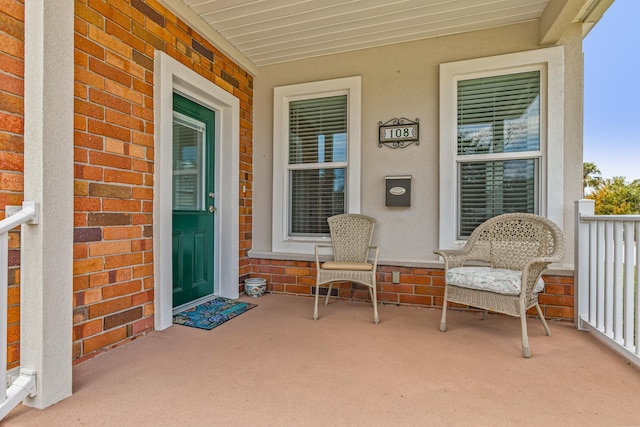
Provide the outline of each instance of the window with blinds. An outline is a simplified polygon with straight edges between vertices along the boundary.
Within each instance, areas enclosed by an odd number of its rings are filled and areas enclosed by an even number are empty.
[[[302,236],[329,235],[329,230],[326,219],[330,216],[345,212],[346,198],[345,174],[347,166],[347,95],[299,100],[289,102],[289,136],[288,159],[289,187],[289,236]]]
[[[458,239],[465,239],[479,224],[492,217],[503,213],[516,212],[539,213],[539,185],[541,153],[540,128],[540,71],[527,72],[457,81],[457,154],[456,158],[458,179]]]

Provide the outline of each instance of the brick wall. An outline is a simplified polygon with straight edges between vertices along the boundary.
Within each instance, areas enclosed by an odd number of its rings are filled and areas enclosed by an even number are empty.
[[[252,77],[155,0],[132,0],[128,1],[77,0],[75,8],[75,133],[74,306],[73,356],[76,361],[84,360],[104,350],[128,341],[152,329],[154,324],[153,229],[152,225],[154,156],[154,50],[161,50],[240,99],[241,106],[240,165],[240,188],[246,186],[248,192],[240,194],[240,275],[248,274],[250,268],[246,251],[251,247],[251,205]]]
[[[382,303],[431,307],[442,307],[444,291],[444,271],[440,269],[387,266],[379,266],[376,279],[378,286],[377,300]],[[252,259],[252,277],[266,278],[269,292],[308,296],[314,295],[316,272],[315,262],[307,261],[288,261],[261,259]],[[552,276],[546,275],[542,277],[546,283],[545,292],[539,295],[539,302],[546,317],[573,321],[574,311],[574,296],[573,276]],[[334,284],[334,288],[338,288],[339,297],[360,301],[370,301],[368,289],[360,285],[345,282]],[[392,271],[400,271],[400,283],[396,284],[392,283]],[[456,303],[451,307],[464,308]],[[529,311],[530,314],[536,314],[535,308]]]
[[[10,205],[21,205],[23,200],[23,165],[24,103],[24,5],[22,0],[0,0],[0,219],[5,219],[5,206]],[[19,306],[20,292],[19,285],[20,277],[19,264],[20,253],[19,249],[20,239],[19,231],[13,231],[9,233],[8,326],[8,337],[7,368],[19,366],[19,339],[20,329],[19,322],[20,310]]]

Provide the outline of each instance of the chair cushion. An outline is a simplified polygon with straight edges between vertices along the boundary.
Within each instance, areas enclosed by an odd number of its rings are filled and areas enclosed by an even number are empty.
[[[368,271],[373,271],[373,265],[368,263],[347,262],[329,261],[322,264],[321,268],[327,270],[345,270]]]
[[[483,290],[501,294],[512,295],[520,295],[522,272],[505,269],[498,269],[487,267],[456,267],[448,270],[446,274],[446,283],[456,286],[470,289]],[[534,290],[534,294],[543,291],[545,284],[541,277],[536,284]]]

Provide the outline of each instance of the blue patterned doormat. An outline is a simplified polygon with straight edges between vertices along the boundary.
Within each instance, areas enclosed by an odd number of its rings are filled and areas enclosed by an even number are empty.
[[[257,306],[256,304],[237,301],[220,297],[217,297],[212,300],[178,313],[173,316],[173,323],[203,329],[210,330],[235,317]]]

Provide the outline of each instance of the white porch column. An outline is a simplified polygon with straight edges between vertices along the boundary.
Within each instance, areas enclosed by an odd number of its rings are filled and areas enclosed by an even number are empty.
[[[37,395],[24,401],[27,405],[42,409],[72,394],[72,323],[73,211],[73,150],[74,2],[54,0],[27,0],[25,4],[25,97],[24,170],[25,199],[39,203],[39,225],[23,227],[22,239],[21,290],[21,367],[36,370]]]

